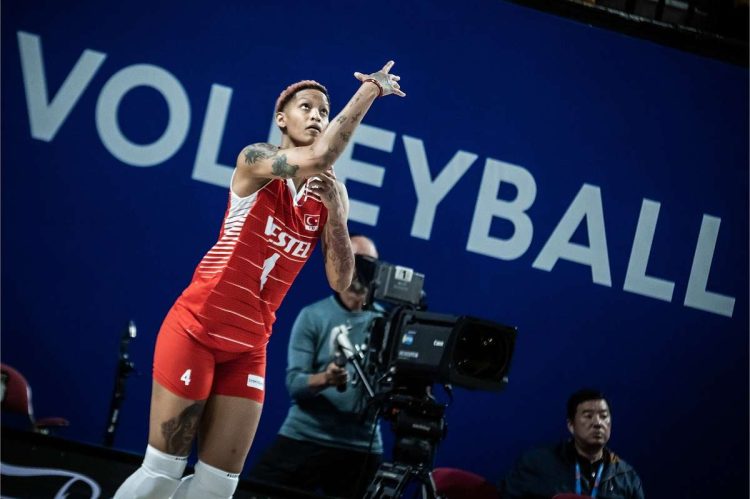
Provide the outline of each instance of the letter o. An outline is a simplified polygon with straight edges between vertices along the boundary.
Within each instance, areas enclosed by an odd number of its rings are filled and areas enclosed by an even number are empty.
[[[145,64],[127,66],[112,76],[103,87],[96,106],[96,126],[103,144],[116,158],[129,165],[141,167],[149,167],[164,162],[177,152],[186,138],[190,123],[190,104],[187,94],[181,84],[171,73],[157,66]],[[166,128],[160,138],[151,144],[141,145],[133,143],[124,136],[119,126],[117,115],[120,102],[126,93],[138,86],[147,86],[155,89],[165,98],[169,111],[169,120]]]

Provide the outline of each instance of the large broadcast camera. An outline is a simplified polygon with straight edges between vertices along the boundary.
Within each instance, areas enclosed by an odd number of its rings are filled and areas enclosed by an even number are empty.
[[[395,435],[393,463],[382,463],[366,494],[367,499],[398,498],[410,482],[417,481],[423,498],[437,498],[431,473],[438,443],[445,437],[446,425],[444,416],[446,405],[437,401],[432,391],[433,384],[443,385],[450,396],[453,386],[490,391],[501,391],[506,385],[517,332],[517,328],[469,316],[458,316],[428,312],[423,288],[425,276],[409,268],[359,255],[355,257],[357,283],[367,288],[369,308],[380,312],[370,327],[368,343],[361,349],[350,344],[344,330],[336,338],[342,355],[353,365],[362,384],[378,414],[390,422]]]

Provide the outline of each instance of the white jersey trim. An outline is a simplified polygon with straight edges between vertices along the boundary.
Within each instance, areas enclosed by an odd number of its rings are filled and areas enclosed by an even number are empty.
[[[214,336],[227,341],[239,344],[245,346],[253,348],[255,347],[255,345],[249,344],[220,335],[214,333],[208,332],[207,334],[211,336]]]
[[[230,183],[230,205],[224,223],[222,236],[208,251],[201,260],[198,266],[198,274],[204,277],[211,277],[222,271],[225,267],[233,253],[239,240],[239,235],[247,220],[248,215],[257,201],[259,192],[267,186],[270,182],[250,195],[243,197],[238,196],[232,189],[233,180],[236,169],[232,172],[232,179]]]

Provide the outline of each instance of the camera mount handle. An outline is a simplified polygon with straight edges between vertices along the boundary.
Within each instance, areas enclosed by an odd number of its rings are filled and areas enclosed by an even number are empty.
[[[346,325],[341,325],[334,328],[334,333],[336,340],[337,350],[343,355],[347,362],[351,363],[354,367],[357,374],[370,400],[375,397],[375,393],[372,387],[368,381],[361,363],[362,359],[360,351],[353,346],[348,336],[348,329]]]

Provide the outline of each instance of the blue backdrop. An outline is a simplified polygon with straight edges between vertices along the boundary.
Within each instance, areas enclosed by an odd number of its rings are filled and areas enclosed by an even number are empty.
[[[597,385],[610,395],[613,408],[613,448],[638,469],[649,497],[747,497],[748,479],[748,70],[499,1],[319,2],[54,2],[10,0],[2,3],[2,360],[25,373],[33,386],[37,414],[66,416],[73,424],[61,435],[96,444],[102,440],[114,378],[120,333],[131,317],[139,327],[130,353],[142,375],[130,379],[115,446],[139,454],[145,448],[153,341],[164,314],[190,278],[197,261],[216,239],[226,204],[229,166],[244,145],[275,138],[271,125],[273,103],[280,90],[295,80],[313,78],[328,85],[335,113],[357,88],[353,71],[372,72],[392,57],[408,97],[377,100],[336,169],[352,198],[351,231],[371,235],[384,259],[423,272],[431,311],[473,315],[520,327],[508,389],[499,394],[458,390],[448,413],[448,435],[438,454],[438,465],[464,467],[497,481],[524,448],[566,436],[564,406],[568,393],[583,385]],[[289,329],[300,307],[328,294],[318,250],[281,306],[270,347],[266,406],[249,464],[273,438],[289,407],[284,376]]]

